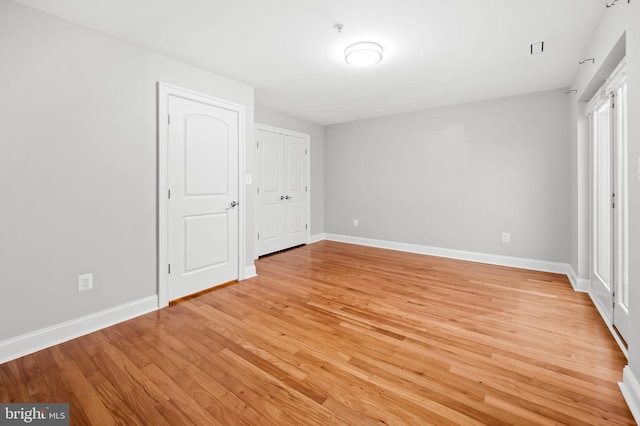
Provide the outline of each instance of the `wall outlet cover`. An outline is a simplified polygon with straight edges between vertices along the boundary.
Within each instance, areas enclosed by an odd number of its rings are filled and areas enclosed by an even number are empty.
[[[78,292],[85,291],[92,289],[93,285],[93,277],[92,273],[87,273],[89,274],[83,274],[78,276]]]

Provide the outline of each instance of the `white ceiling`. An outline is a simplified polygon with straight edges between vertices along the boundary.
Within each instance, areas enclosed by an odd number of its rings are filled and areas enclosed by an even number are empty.
[[[606,0],[54,0],[14,0],[18,2],[255,87],[256,103],[321,124],[328,124],[498,97],[568,87],[605,7]],[[384,60],[371,68],[355,68],[344,63],[344,48],[357,41],[375,41],[384,46]],[[545,41],[545,52],[540,55],[529,55],[530,43]],[[345,26],[340,35],[333,27],[339,22]]]

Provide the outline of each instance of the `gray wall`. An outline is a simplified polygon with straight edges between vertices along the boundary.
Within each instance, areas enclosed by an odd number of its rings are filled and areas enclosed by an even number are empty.
[[[325,194],[324,171],[325,141],[324,126],[294,117],[272,109],[259,105],[255,105],[255,121],[258,123],[291,130],[303,133],[310,134],[310,156],[311,218],[311,236],[324,233],[325,211]]]
[[[569,103],[563,91],[558,90],[328,126],[326,130],[325,172],[326,192],[326,232],[444,248],[568,263],[570,254]],[[502,231],[511,233],[511,243],[501,243]],[[353,219],[359,219],[359,228],[352,227]]]
[[[132,46],[100,34],[4,0],[0,0],[0,76],[2,147],[0,158],[0,192],[3,198],[0,213],[0,244],[2,303],[0,310],[0,341],[157,293],[156,250],[156,184],[157,180],[156,117],[156,81],[163,81],[246,105],[248,143],[253,139],[253,89],[165,57]],[[77,274],[94,273],[94,290],[77,293]],[[247,236],[254,236],[252,204],[249,208]],[[247,261],[253,263],[253,238],[247,238]],[[251,174],[252,159],[248,159],[248,170]]]
[[[579,190],[576,179],[578,168],[578,150],[577,146],[578,140],[577,136],[578,130],[578,103],[570,99],[569,106],[569,115],[570,133],[569,137],[570,143],[570,162],[569,164],[572,176],[571,175],[570,198],[571,217],[570,250],[570,264],[577,273],[579,261],[578,243],[579,239],[577,222],[579,201],[578,190]]]

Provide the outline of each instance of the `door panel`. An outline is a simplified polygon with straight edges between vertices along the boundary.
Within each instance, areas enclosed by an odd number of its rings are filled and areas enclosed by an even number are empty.
[[[282,205],[278,203],[279,204],[263,204],[262,209],[262,216],[261,221],[262,225],[260,235],[261,240],[265,243],[270,243],[275,240],[280,240],[282,235],[281,222],[280,218],[282,217]]]
[[[184,116],[185,138],[185,195],[189,196],[196,195],[217,195],[228,194],[229,176],[228,168],[229,148],[229,131],[228,124],[209,116],[194,116]]]
[[[594,229],[594,263],[592,285],[592,289],[598,303],[608,319],[612,320],[612,296],[611,292],[612,274],[612,245],[613,241],[612,228],[612,190],[613,192],[611,163],[612,155],[611,135],[610,126],[610,104],[606,101],[594,114],[592,120],[592,129],[594,137],[593,143],[594,165],[594,215],[593,219]]]
[[[306,140],[300,137],[285,135],[284,141],[286,165],[285,170],[286,184],[285,188],[286,194],[289,198],[285,200],[287,210],[285,226],[287,246],[290,247],[306,243],[306,226],[305,228],[307,214],[306,210],[305,169],[306,160],[305,156],[306,144]]]
[[[207,214],[184,218],[184,244],[185,248],[184,257],[184,261],[185,265],[184,270],[185,274],[199,271],[203,269],[212,267],[229,262],[228,253],[224,248],[228,246],[227,235],[228,223],[226,214]]]
[[[284,190],[283,183],[283,175],[284,171],[283,164],[283,151],[282,136],[278,134],[270,132],[259,131],[260,146],[261,152],[261,171],[262,175],[261,184],[261,195],[267,194],[281,196]]]
[[[305,179],[304,178],[304,167],[305,159],[304,155],[305,145],[305,140],[301,138],[285,135],[284,142],[286,161],[287,168],[286,169],[286,190],[289,195],[289,192],[302,193],[304,190]]]
[[[614,250],[614,277],[613,281],[615,290],[613,320],[615,326],[622,337],[628,341],[629,319],[629,278],[628,237],[629,233],[628,222],[628,161],[627,108],[627,84],[625,81],[615,92],[615,107],[613,111],[613,120],[614,170],[614,182],[616,205],[614,211],[614,237],[615,241]]]
[[[305,233],[305,218],[304,203],[299,201],[293,201],[289,200],[287,207],[287,214],[288,218],[286,226],[287,226],[286,230],[288,235],[292,240],[293,245],[303,244],[302,242],[298,243],[297,238]]]
[[[238,278],[238,209],[230,206],[238,200],[238,149],[239,137],[238,128],[239,120],[238,113],[221,107],[202,103],[171,95],[169,99],[169,112],[171,119],[169,127],[168,152],[168,182],[171,195],[168,204],[168,256],[171,267],[169,278],[169,300],[179,298]]]
[[[283,229],[284,223],[282,219],[285,214],[283,199],[285,193],[284,182],[283,151],[282,134],[258,130],[257,135],[259,142],[259,162],[261,170],[261,176],[259,200],[260,207],[259,228],[259,254],[271,253],[286,248]]]

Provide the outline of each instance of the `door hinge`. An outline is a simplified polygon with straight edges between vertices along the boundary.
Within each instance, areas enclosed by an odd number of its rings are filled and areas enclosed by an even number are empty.
[[[305,229],[308,229],[308,224],[305,224]]]
[[[168,199],[171,199],[171,192],[169,188],[168,191]]]
[[[259,187],[255,188],[257,189],[257,194],[260,194],[260,188]]]
[[[172,265],[168,264],[168,274],[172,273],[171,272],[171,266]]]
[[[258,232],[257,237],[258,241],[260,239],[260,235]]]
[[[256,142],[256,146],[259,150],[259,141]]]
[[[308,192],[308,188],[309,187],[305,186],[305,192]]]
[[[170,118],[170,115],[168,115],[168,124],[169,126],[171,122]]]
[[[306,148],[305,150],[305,155],[309,154],[308,153],[308,151]]]

